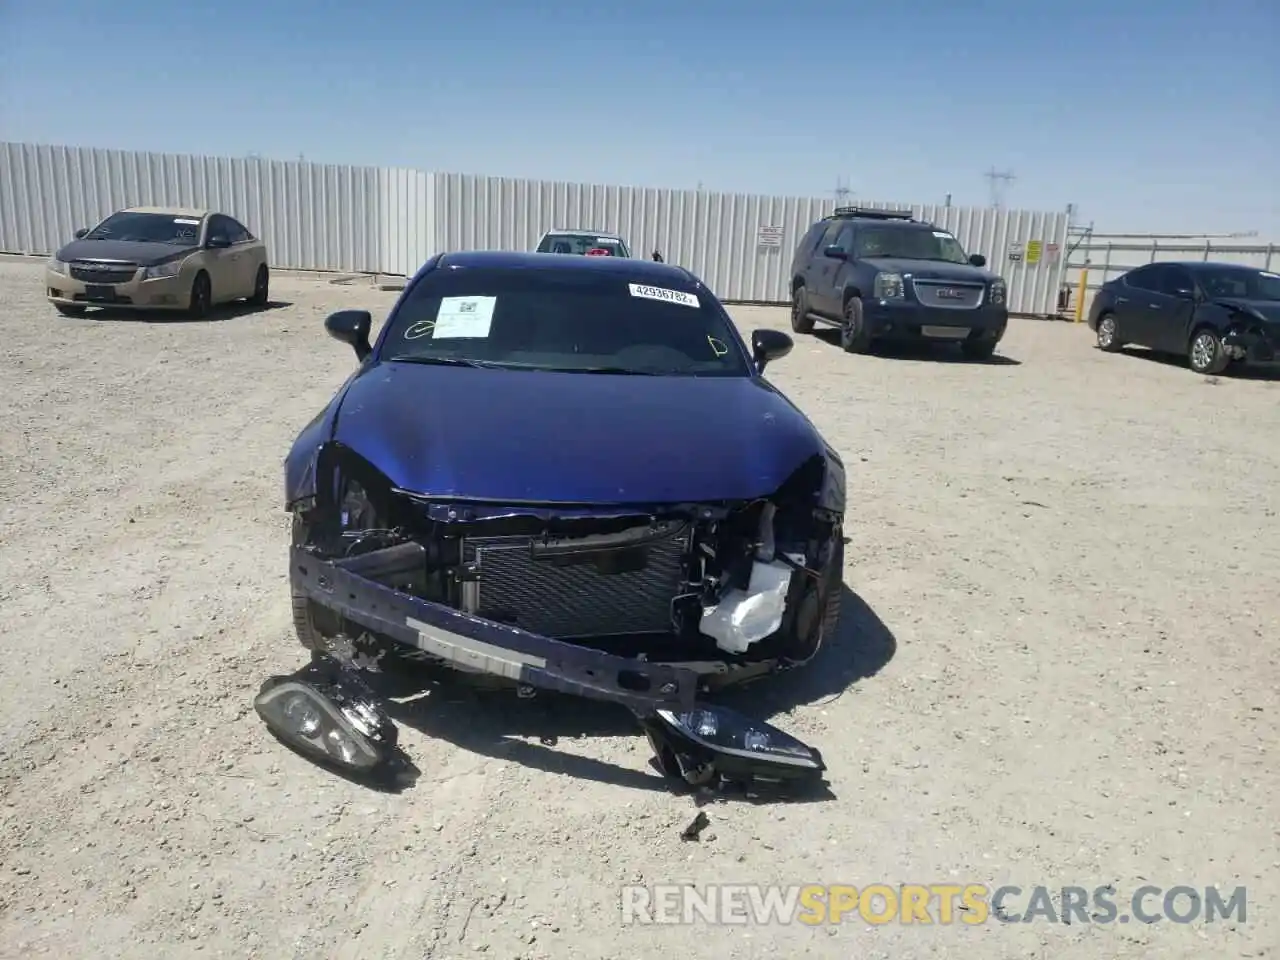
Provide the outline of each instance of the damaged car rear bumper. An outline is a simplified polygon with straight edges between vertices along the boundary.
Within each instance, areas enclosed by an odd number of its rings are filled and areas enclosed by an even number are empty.
[[[299,545],[291,550],[290,577],[295,591],[360,626],[418,650],[463,671],[494,675],[536,688],[621,704],[642,715],[659,710],[687,711],[694,706],[700,674],[690,669],[626,658],[542,636],[396,590],[361,574],[375,559],[369,554],[327,561]],[[405,544],[407,550],[422,549],[415,544]]]

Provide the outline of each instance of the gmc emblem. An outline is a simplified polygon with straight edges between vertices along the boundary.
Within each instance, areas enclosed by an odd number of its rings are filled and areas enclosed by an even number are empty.
[[[964,291],[953,288],[940,288],[937,292],[938,299],[958,300],[964,298]]]

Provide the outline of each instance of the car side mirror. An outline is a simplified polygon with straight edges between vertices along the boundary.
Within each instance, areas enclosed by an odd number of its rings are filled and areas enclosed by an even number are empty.
[[[836,245],[831,245],[824,248],[823,255],[829,258],[841,260],[847,260],[848,254],[844,248]]]
[[[372,352],[369,337],[372,321],[371,315],[368,311],[358,310],[343,310],[330,314],[325,321],[325,328],[331,337],[351,346],[361,362]]]
[[[794,345],[793,339],[786,333],[770,329],[757,329],[751,335],[753,359],[756,365],[757,372],[762,373],[769,362],[780,359],[790,353]]]
[[[225,236],[210,236],[206,242],[206,247],[210,249],[225,249],[231,247],[231,242],[229,238]]]
[[[83,239],[89,232],[88,228],[78,228],[73,235],[75,239]]]
[[[987,261],[984,255],[980,254],[973,254],[969,256],[968,261],[973,267],[981,268],[986,266]]]

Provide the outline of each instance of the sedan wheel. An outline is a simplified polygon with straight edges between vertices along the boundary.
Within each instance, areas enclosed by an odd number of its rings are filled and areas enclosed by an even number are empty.
[[[1106,314],[1099,320],[1097,328],[1097,345],[1102,351],[1112,352],[1118,349],[1117,325],[1114,315]]]
[[[194,279],[191,292],[188,313],[191,319],[203,319],[208,316],[211,308],[211,283],[208,274],[202,271]]]
[[[1229,362],[1220,340],[1212,330],[1205,329],[1199,331],[1193,336],[1189,351],[1189,365],[1193,371],[1203,374],[1216,374],[1222,372]]]
[[[256,306],[266,306],[269,300],[269,272],[268,267],[264,264],[259,267],[256,275],[255,282],[254,291],[250,299],[250,303]]]

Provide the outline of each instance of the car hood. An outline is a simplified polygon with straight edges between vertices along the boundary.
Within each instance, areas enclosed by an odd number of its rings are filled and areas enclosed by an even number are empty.
[[[819,434],[799,410],[766,382],[758,379],[608,375],[458,368],[381,362],[354,378],[342,400],[332,437],[378,467],[397,487],[421,494],[508,503],[529,501],[574,504],[649,504],[752,499],[774,493],[799,465],[826,448]]]
[[[80,239],[63,246],[56,254],[57,259],[64,262],[83,259],[123,261],[146,266],[151,266],[188,255],[196,250],[196,246],[179,246],[168,243],[102,239],[104,240]]]
[[[900,258],[868,258],[867,262],[873,264],[882,271],[909,274],[916,279],[933,279],[947,281],[989,282],[996,279],[996,275],[990,271],[967,264],[959,264],[937,261]]]
[[[1215,298],[1215,303],[1250,314],[1260,318],[1271,324],[1280,324],[1280,302],[1269,300],[1256,300],[1237,298]]]

